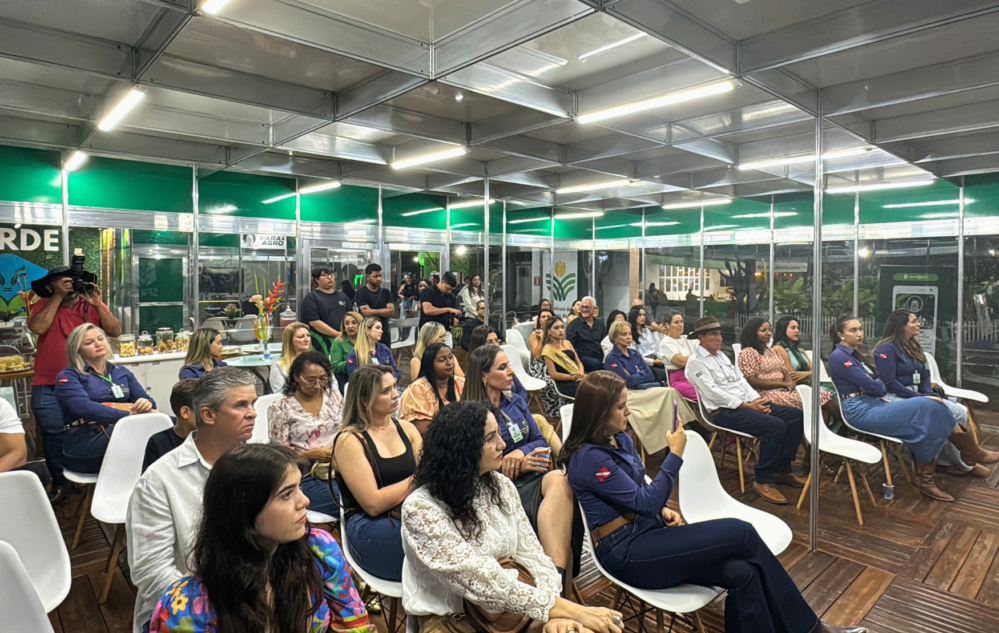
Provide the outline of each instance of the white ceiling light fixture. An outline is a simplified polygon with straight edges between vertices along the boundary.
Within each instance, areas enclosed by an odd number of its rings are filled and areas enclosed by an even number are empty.
[[[680,223],[677,221],[673,221],[665,222],[659,221],[661,222],[645,222],[645,227],[661,227],[677,225]],[[631,223],[631,227],[640,227],[644,226],[642,222]]]
[[[458,91],[454,96],[454,100],[457,102],[461,102],[464,98],[464,94],[460,91]]]
[[[882,208],[888,209],[907,208],[915,208],[939,206],[957,205],[961,203],[959,199],[953,199],[951,200],[931,201],[925,202],[892,204],[882,205]],[[969,199],[966,199],[965,205],[973,201]]]
[[[628,227],[630,225],[626,224],[620,224],[616,225],[612,225],[600,227],[596,227],[597,231]]]
[[[663,210],[671,210],[693,208],[698,208],[708,206],[718,206],[732,203],[733,200],[729,198],[714,198],[710,199],[706,199],[701,201],[677,203],[662,205]]]
[[[814,154],[799,155],[754,161],[739,164],[738,170],[747,170],[762,169],[777,166],[781,166],[797,164],[809,163],[814,161]],[[873,148],[867,146],[830,151],[823,154],[823,160],[833,160],[850,157],[859,156],[871,151]]]
[[[305,195],[339,188],[343,184],[339,181],[330,181],[328,182],[322,183],[302,188],[299,192],[301,195]]]
[[[851,185],[828,187],[825,189],[825,193],[831,195],[850,193],[900,189],[927,186],[936,182],[936,177],[906,181],[880,183],[865,185]]]
[[[392,169],[403,169],[411,167],[449,159],[465,155],[468,149],[464,147],[455,147],[455,148],[423,155],[412,158],[396,161],[391,163]]]
[[[858,251],[858,253],[859,257],[864,258],[868,258],[871,254],[871,250],[867,247],[861,247]]]
[[[511,220],[506,223],[510,224],[517,224],[530,223],[542,221],[546,221],[552,219],[549,217],[539,217],[535,218],[529,218],[525,219]]]
[[[768,218],[772,215],[768,212],[742,214],[731,216],[732,219],[743,219],[764,218]],[[783,217],[790,217],[797,216],[798,212],[774,212],[772,216],[776,218]]]
[[[474,201],[464,202],[456,204],[451,204],[450,207],[451,210],[459,209],[479,207],[485,206],[486,203],[493,204],[496,200],[490,199],[487,201],[480,200]]]
[[[293,193],[286,194],[278,196],[262,201],[263,204],[270,204],[286,199],[290,198],[296,195],[293,191]]]
[[[211,15],[215,15],[231,1],[229,0],[206,0],[201,7],[202,12]]]
[[[626,178],[621,180],[609,181],[601,183],[597,183],[585,185],[581,185],[559,188],[554,192],[557,194],[566,194],[593,191],[598,190],[626,186],[632,183]]]
[[[556,215],[554,219],[565,220],[573,219],[596,218],[603,217],[604,212],[600,211],[596,211],[594,212],[587,212],[571,213]]]
[[[98,123],[98,129],[105,132],[111,131],[145,96],[145,92],[138,88],[132,88],[104,118]]]
[[[88,158],[88,154],[81,151],[75,151],[66,162],[63,169],[68,172],[72,172],[79,168]]]
[[[582,124],[586,124],[666,106],[708,97],[732,91],[736,86],[735,82],[731,80],[719,82],[686,90],[679,91],[644,100],[609,108],[578,116],[577,121]]]
[[[414,211],[403,213],[401,217],[410,217],[428,213],[440,211],[444,211],[446,209],[443,207],[436,207],[432,208]]]
[[[640,32],[626,38],[590,51],[580,55],[577,59],[580,61],[584,61],[588,58],[601,54],[619,47],[642,38],[648,34],[644,32]]]

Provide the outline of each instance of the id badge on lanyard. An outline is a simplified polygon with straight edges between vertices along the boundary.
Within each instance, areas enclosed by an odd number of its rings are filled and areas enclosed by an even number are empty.
[[[519,424],[515,423],[508,415],[504,413],[504,417],[506,418],[508,431],[514,444],[519,443],[525,438],[520,428]]]
[[[111,384],[111,388],[113,396],[120,399],[125,397],[124,392],[121,386],[117,384]]]

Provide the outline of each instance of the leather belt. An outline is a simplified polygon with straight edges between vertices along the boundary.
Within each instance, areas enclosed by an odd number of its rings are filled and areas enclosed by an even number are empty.
[[[597,529],[593,539],[594,541],[593,546],[597,547],[601,541],[618,529],[633,522],[637,516],[633,513],[629,513],[622,516],[620,516],[601,526]]]

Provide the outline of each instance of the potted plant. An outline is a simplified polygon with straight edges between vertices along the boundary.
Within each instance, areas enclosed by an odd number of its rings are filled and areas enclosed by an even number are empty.
[[[236,325],[236,321],[241,315],[241,309],[235,304],[228,304],[222,311],[226,318],[226,329],[233,330]]]
[[[261,351],[266,353],[266,346],[271,336],[272,326],[272,315],[280,303],[280,297],[287,285],[278,280],[273,285],[266,298],[257,293],[249,300],[258,307],[258,313],[254,325],[254,333],[261,346]],[[255,289],[259,290],[259,283],[255,275]]]

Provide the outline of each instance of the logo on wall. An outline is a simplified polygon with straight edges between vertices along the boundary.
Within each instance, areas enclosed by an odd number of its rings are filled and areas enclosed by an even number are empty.
[[[268,249],[283,250],[286,245],[286,236],[282,235],[272,235],[242,234],[242,247],[246,249]]]
[[[19,292],[28,290],[32,281],[43,277],[47,273],[45,269],[16,255],[5,253],[0,255],[0,297],[9,305]]]
[[[554,268],[555,272],[555,277],[553,281],[550,275],[546,275],[548,284],[555,301],[564,302],[575,289],[576,277],[575,271],[568,273],[566,261],[556,261]]]

